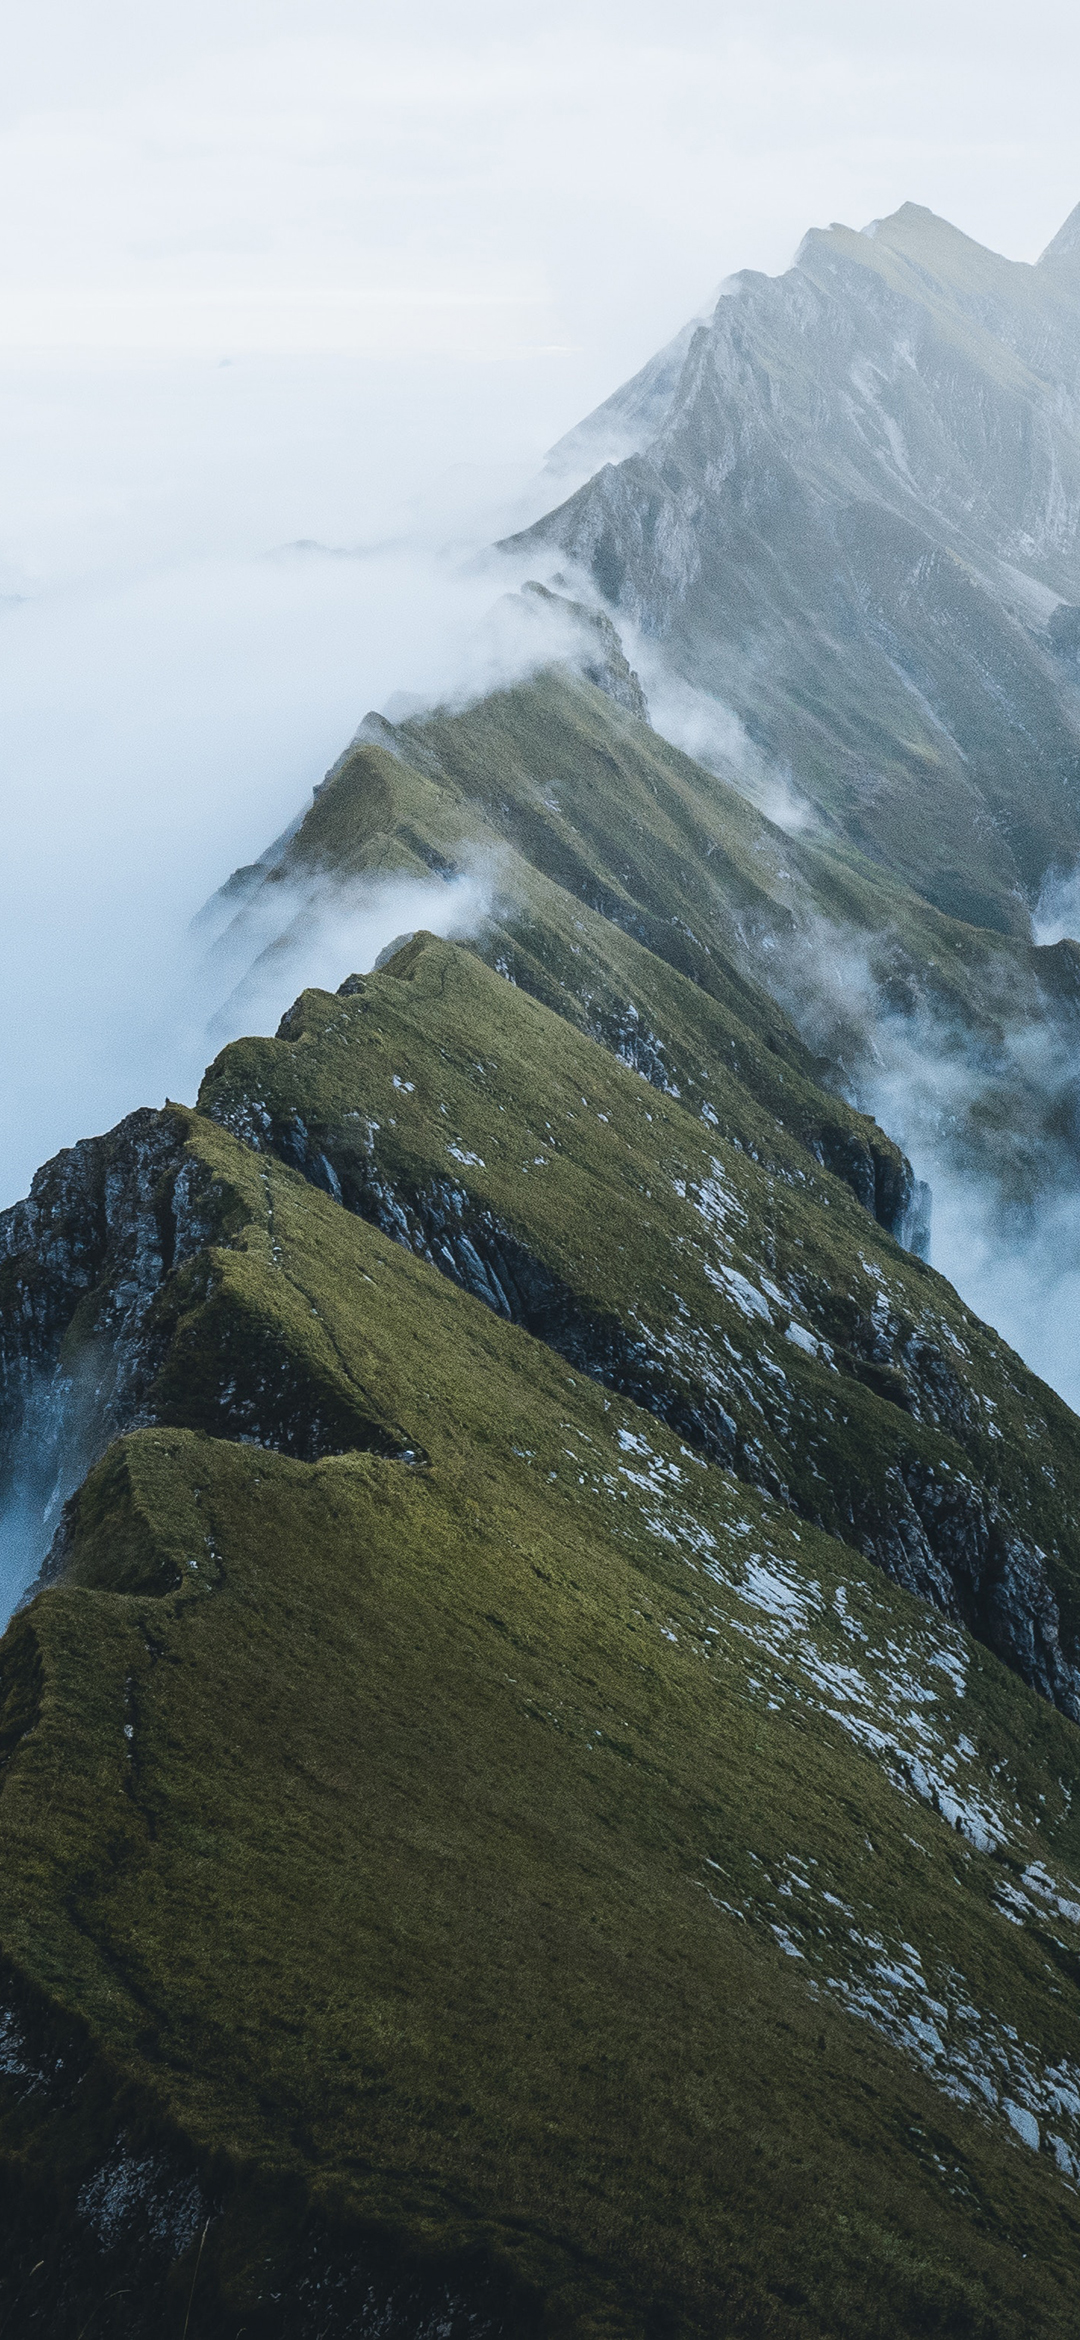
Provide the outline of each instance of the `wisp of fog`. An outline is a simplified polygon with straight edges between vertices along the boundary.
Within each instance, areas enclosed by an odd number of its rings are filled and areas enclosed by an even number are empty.
[[[898,1142],[931,1192],[930,1262],[950,1280],[973,1311],[992,1326],[1074,1409],[1080,1411],[1080,1349],[1076,1337],[1080,1281],[1080,1026],[1074,1036],[1067,1021],[1043,1021],[1000,1001],[1001,1013],[978,1032],[925,998],[899,1013],[875,973],[868,939],[802,912],[798,961],[775,986],[810,1043],[844,1066],[848,1095]],[[1080,892],[1073,878],[1054,882],[1062,919]],[[1052,913],[1042,904],[1035,924],[1041,940],[1051,939]],[[1052,940],[1071,930],[1058,922]]]
[[[301,544],[269,553],[166,564],[155,571],[68,580],[0,607],[0,652],[6,684],[0,704],[0,740],[7,780],[5,852],[0,870],[0,957],[5,1003],[0,1069],[7,1107],[0,1139],[0,1206],[25,1190],[35,1167],[62,1145],[107,1126],[136,1105],[192,1097],[209,1050],[204,1022],[225,999],[205,1000],[187,934],[192,918],[235,866],[252,862],[300,812],[369,707],[461,703],[559,653],[560,625],[505,596],[509,573],[473,543],[415,535],[352,553]],[[377,950],[389,937],[369,898],[351,916],[338,891],[310,935],[311,957],[298,948],[281,961],[293,983],[339,981],[363,960],[368,928]],[[441,895],[426,922],[443,932]],[[485,502],[473,522],[487,529],[491,509]]]

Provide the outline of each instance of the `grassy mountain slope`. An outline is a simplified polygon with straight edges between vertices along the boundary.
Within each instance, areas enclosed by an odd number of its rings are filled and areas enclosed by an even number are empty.
[[[1077,1729],[982,1648],[845,1547],[693,1452],[654,1417],[581,1373],[275,1159],[202,1117],[172,1112],[112,1140],[110,1191],[189,1233],[144,1302],[139,1427],[115,1441],[69,1507],[53,1576],[3,1642],[0,1912],[6,1991],[0,2125],[9,2240],[1,2282],[13,2331],[228,2334],[354,2331],[359,2305],[388,2332],[620,2334],[1063,2334],[1071,2329],[1079,2178]],[[120,1202],[81,1321],[129,1306],[134,1207]],[[323,1422],[315,1461],[278,1409],[280,1357]],[[56,1239],[76,1189],[38,1204]]]
[[[1074,959],[947,918],[837,837],[789,837],[587,677],[553,671],[459,713],[364,729],[279,852],[233,882],[216,962],[239,993],[298,963],[326,900],[407,869],[441,882],[485,872],[490,909],[469,948],[415,936],[378,973],[300,997],[276,1038],[226,1046],[191,1112],[143,1113],[50,1164],[0,1226],[0,1472],[51,1544],[40,1587],[0,1644],[0,2181],[10,2240],[0,2291],[10,2332],[217,2340],[542,2335],[569,2340],[895,2340],[913,2330],[1016,2340],[1071,2332],[1080,2186],[1077,1422],[912,1251],[918,1198],[898,1147],[842,1098],[794,1019],[820,921],[858,937],[877,984],[992,1041],[1017,1004],[1068,1028]],[[842,1000],[823,1038],[861,1034]]]
[[[963,1618],[1080,1719],[1080,1527],[1073,1508],[1080,1471],[1080,1427],[925,1267],[899,1250],[840,1183],[790,1147],[777,1175],[642,1080],[456,946],[418,937],[379,975],[351,980],[347,999],[308,993],[286,1020],[282,1039],[234,1044],[208,1072],[199,1106],[253,1146],[273,1151],[581,1367],[663,1417],[696,1447],[820,1525],[857,1543],[903,1581]]]
[[[1074,1057],[1080,954],[1068,941],[1046,948],[944,915],[836,834],[787,835],[748,801],[740,777],[704,769],[587,681],[556,668],[467,708],[392,726],[370,718],[272,868],[257,868],[218,948],[222,985],[233,983],[232,1027],[275,974],[282,1007],[302,978],[304,946],[328,886],[359,885],[400,869],[450,876],[464,868],[487,874],[493,903],[473,945],[493,964],[688,1103],[734,1113],[733,1136],[751,1097],[841,1176],[885,1224],[913,1238],[911,1183],[895,1148],[834,1094],[873,1078],[887,1026],[890,1045],[953,1067],[951,1104],[939,1138],[959,1174],[979,1179],[1013,1212],[1072,1182],[1080,1117]]]

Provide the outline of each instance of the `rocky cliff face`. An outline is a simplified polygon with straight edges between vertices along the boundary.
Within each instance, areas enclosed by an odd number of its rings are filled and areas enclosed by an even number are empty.
[[[1076,694],[1054,611],[1080,599],[1076,544],[1080,502],[1076,384],[1080,353],[1080,289],[1071,252],[1054,245],[1036,269],[1002,261],[918,207],[910,205],[860,235],[841,228],[809,234],[785,277],[738,276],[643,399],[640,382],[617,394],[585,430],[631,437],[634,450],[609,463],[514,546],[572,562],[612,610],[629,616],[683,678],[734,707],[755,741],[788,772],[826,820],[945,910],[970,922],[1019,932],[1048,866],[1080,851],[1080,732]]]
[[[14,1548],[7,1606],[25,1589],[59,1537],[51,1564],[59,1565],[66,1547],[63,1506],[109,1445],[123,1433],[155,1423],[181,1424],[314,1459],[324,1453],[371,1447],[390,1453],[401,1448],[389,1427],[352,1409],[266,1326],[245,1324],[213,1263],[214,1248],[229,1244],[230,1196],[189,1146],[191,1115],[168,1109],[136,1112],[107,1136],[70,1148],[36,1174],[30,1197],[0,1216],[0,1513]]]
[[[213,1202],[183,1152],[184,1117],[140,1110],[105,1138],[83,1141],[37,1173],[28,1199],[0,1216],[0,1500],[17,1544],[24,1585],[47,1550],[64,1502],[112,1437],[143,1418],[147,1393],[161,1364],[166,1340],[151,1324],[153,1306],[165,1278],[207,1241],[215,1216]]]
[[[258,1151],[268,1150],[587,1374],[662,1420],[702,1454],[868,1554],[896,1580],[974,1630],[1044,1696],[1080,1717],[1073,1513],[1032,1500],[1029,1475],[1005,1454],[999,1412],[1069,1485],[1077,1469],[1063,1409],[1051,1425],[1043,1396],[933,1282],[922,1289],[806,1158],[780,1186],[671,1104],[647,1110],[633,1082],[588,1041],[565,1033],[546,1073],[545,1016],[461,953],[426,940],[397,955],[384,981],[350,979],[335,1010],[300,1002],[276,1044],[246,1044],[217,1062],[203,1090],[202,1109]],[[104,1139],[87,1142],[39,1172],[30,1198],[0,1219],[0,1360],[5,1396],[4,1498],[22,1511],[26,1581],[58,1533],[64,1501],[116,1436],[153,1423],[184,1424],[307,1458],[355,1449],[412,1451],[385,1420],[358,1416],[263,1325],[243,1326],[222,1299],[213,1254],[229,1242],[229,1199],[189,1150],[190,1116],[138,1113]],[[604,1240],[588,1227],[589,1195],[605,1192]],[[472,1079],[468,1061],[489,1032],[493,1048]]]

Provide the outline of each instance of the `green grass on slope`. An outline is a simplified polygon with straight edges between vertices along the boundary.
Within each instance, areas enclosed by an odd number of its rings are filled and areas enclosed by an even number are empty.
[[[200,1107],[255,1144],[271,1146],[385,1226],[388,1196],[411,1210],[412,1241],[438,1261],[445,1243],[468,1282],[468,1253],[452,1251],[458,1231],[476,1247],[495,1229],[514,1238],[565,1294],[566,1330],[547,1333],[570,1357],[611,1346],[623,1372],[593,1367],[648,1403],[632,1376],[657,1383],[656,1410],[727,1459],[708,1426],[719,1406],[737,1427],[739,1469],[824,1526],[904,1566],[894,1532],[909,1490],[927,1480],[922,1526],[964,1600],[964,1580],[995,1573],[964,1541],[963,1506],[977,1484],[1045,1554],[1070,1645],[1080,1624],[1080,1542],[1074,1504],[1080,1473],[1080,1428],[1072,1415],[960,1301],[945,1281],[900,1250],[835,1181],[804,1156],[775,1176],[457,946],[419,937],[381,973],[358,981],[351,997],[309,992],[286,1020],[287,1039],[237,1041],[209,1068]]]
[[[994,1128],[963,1114],[953,1135],[958,1170],[978,1169],[1022,1202],[1051,1175],[1070,1174],[1075,1140],[1057,1126],[1059,1103],[1046,1049],[1001,1051],[1010,1032],[1034,1025],[1071,1048],[1076,971],[1024,941],[944,915],[836,835],[785,835],[749,803],[736,782],[706,771],[585,682],[557,669],[469,708],[380,730],[392,748],[362,743],[341,759],[259,899],[263,917],[282,878],[304,893],[335,877],[477,864],[493,878],[494,917],[476,943],[483,955],[616,1049],[635,1048],[642,1069],[691,1095],[700,1090],[706,1060],[731,1067],[756,1101],[837,1168],[850,1147],[889,1157],[889,1144],[812,1084],[858,1083],[878,1015],[905,1022],[916,1050],[953,1052],[970,1073],[973,1050]],[[777,1003],[785,1002],[821,1053],[814,1058]],[[645,1030],[627,1032],[628,1004]]]
[[[787,834],[766,818],[736,784],[710,772],[588,685],[554,668],[528,685],[488,696],[463,712],[412,719],[400,729],[403,752],[436,761],[448,791],[443,803],[476,801],[492,824],[540,869],[576,894],[607,885],[618,918],[621,898],[637,912],[639,939],[710,987],[707,970],[714,952],[738,972],[743,1019],[749,1021],[747,975],[771,991],[770,958],[778,949],[806,949],[799,932],[807,912],[871,946],[883,937],[895,978],[922,985],[941,1007],[974,1027],[996,1019],[1019,992],[1034,998],[1029,949],[1021,939],[949,918],[837,833]],[[306,850],[304,827],[293,844],[298,857]]]
[[[587,850],[576,835],[573,809],[595,771],[606,788],[595,819],[612,822],[616,848],[626,821],[627,797],[642,797],[654,815],[658,756],[675,755],[646,726],[633,722],[591,686],[559,673],[497,704],[524,727],[504,765],[498,761],[505,744],[498,728],[482,754],[447,725],[462,765],[461,785],[437,763],[424,739],[401,732],[399,752],[362,740],[335,765],[276,869],[263,882],[267,910],[278,886],[296,887],[386,873],[448,873],[470,860],[491,873],[501,925],[533,912],[532,924],[583,909],[594,951],[607,928],[611,947],[647,932],[641,904],[609,868],[610,846]],[[751,1037],[809,1075],[814,1062],[781,1011],[737,969],[729,952],[738,939],[723,889],[715,890],[708,940],[700,943],[671,912],[684,906],[678,882],[648,927]],[[725,852],[724,879],[738,888],[733,909],[769,910],[755,871],[748,879],[739,854]],[[757,841],[768,827],[730,790],[735,816]],[[567,801],[558,819],[550,782],[557,771]]]
[[[706,771],[585,685],[554,671],[465,711],[411,722],[398,735],[403,753],[442,760],[448,807],[467,807],[517,848],[498,906],[498,932],[477,947],[561,1012],[584,1015],[586,1029],[695,1098],[706,1060],[730,1067],[760,1105],[872,1200],[851,1159],[867,1146],[884,1171],[882,1202],[891,1188],[886,1142],[791,1076],[857,1092],[880,1069],[879,1046],[922,1087],[933,1067],[951,1066],[951,1113],[935,1116],[935,1153],[944,1151],[954,1177],[976,1179],[998,1198],[1012,1227],[1051,1193],[1072,1193],[1079,1126],[1076,1087],[1077,945],[1036,949],[1023,937],[965,922],[980,914],[975,903],[948,917],[835,834],[785,835],[748,802],[736,783]],[[792,1046],[791,1018],[819,1053]],[[626,1002],[637,1010],[639,1029],[627,1032]],[[294,841],[300,867],[306,850],[304,827]]]
[[[659,1424],[590,1383],[284,1168],[193,1117],[189,1145],[226,1196],[235,1238],[207,1260],[216,1308],[232,1311],[234,1345],[301,1342],[355,1413],[371,1391],[426,1464],[348,1453],[310,1465],[183,1428],[143,1429],[114,1448],[76,1500],[65,1581],[40,1595],[3,1642],[0,1931],[17,2007],[42,2002],[85,2028],[88,2079],[64,2107],[3,2079],[2,2151],[26,2187],[44,2170],[63,2218],[120,2134],[195,2149],[212,2206],[189,2337],[296,2329],[302,2302],[279,2308],[302,2199],[457,2269],[465,2286],[493,2266],[520,2287],[498,2330],[585,2336],[773,2335],[786,2340],[893,2340],[914,2332],[1029,2340],[1074,2330],[1078,2200],[1057,2165],[1080,2167],[1075,1904],[1080,1737],[985,1654],[844,1549],[687,1453]],[[194,2237],[161,2302],[160,2331],[182,2333],[198,2245]],[[97,2331],[128,2334],[132,2309],[85,2300]],[[1010,2104],[1037,2127],[1038,2151],[1020,2141]]]

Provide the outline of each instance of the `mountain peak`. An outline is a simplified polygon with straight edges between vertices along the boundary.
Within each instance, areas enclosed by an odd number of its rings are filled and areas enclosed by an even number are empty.
[[[936,230],[943,230],[950,236],[960,233],[952,224],[926,206],[906,200],[894,213],[872,221],[862,232],[872,236],[880,234],[886,236],[898,227],[929,226]]]
[[[1000,256],[927,206],[908,201],[891,214],[872,221],[861,231],[862,235],[885,245],[905,258],[924,262],[932,257],[940,266],[946,253],[953,263],[962,256],[966,261],[976,257],[1000,265]]]
[[[1069,214],[1061,227],[1041,255],[1038,263],[1040,267],[1058,265],[1062,263],[1075,262],[1080,252],[1080,204],[1077,204]]]
[[[888,273],[898,264],[902,270],[931,275],[954,295],[964,296],[976,286],[1000,285],[1015,272],[1015,265],[924,205],[906,201],[894,213],[873,219],[859,231],[837,221],[827,229],[812,229],[804,238],[796,255],[796,266],[804,266],[814,253],[833,258],[837,253]],[[875,248],[874,258],[866,249],[867,242]]]
[[[1041,270],[991,251],[924,205],[908,201],[861,233],[849,226],[813,228],[782,277],[740,276],[705,328],[659,358],[602,409],[579,453],[600,449],[599,425],[624,427],[628,455],[607,462],[515,544],[532,559],[541,544],[656,644],[692,687],[720,699],[830,823],[841,822],[856,849],[883,857],[937,908],[1004,933],[1023,933],[1050,857],[1080,852],[1075,793],[1077,737],[1065,668],[1041,637],[1056,602],[1080,608],[1080,566],[1074,514],[1080,506],[1080,448],[1070,416],[1080,345],[1072,248],[1080,255],[1080,209],[1050,247],[1061,267]],[[984,677],[994,672],[1012,678],[991,712]],[[894,746],[883,753],[882,708],[889,706]],[[1015,779],[1028,776],[1021,810]]]

